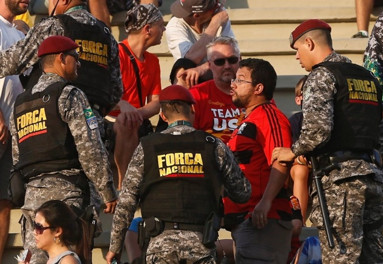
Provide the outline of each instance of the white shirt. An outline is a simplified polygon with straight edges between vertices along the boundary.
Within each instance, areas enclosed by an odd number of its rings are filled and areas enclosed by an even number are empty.
[[[10,113],[17,96],[19,94],[23,91],[18,75],[12,75],[4,78],[0,78],[0,108],[4,116],[5,122],[8,127]],[[15,28],[13,24],[0,15],[0,50],[4,50],[6,49],[24,37],[23,33]]]
[[[193,45],[195,43],[199,40],[202,34],[195,32],[183,18],[172,17],[168,23],[166,27],[166,34],[167,42],[169,49],[173,56],[174,60],[185,57],[185,55]],[[234,33],[232,32],[230,20],[225,25],[218,30],[216,36],[226,36],[234,38]],[[205,59],[203,62],[207,61]]]

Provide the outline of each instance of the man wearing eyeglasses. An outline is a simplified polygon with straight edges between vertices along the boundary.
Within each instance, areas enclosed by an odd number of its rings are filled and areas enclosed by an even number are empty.
[[[252,196],[246,204],[233,203],[228,197],[224,198],[225,212],[225,226],[230,226],[236,249],[236,263],[246,264],[255,263],[286,263],[290,248],[292,229],[292,214],[289,201],[284,183],[288,174],[288,168],[281,165],[277,162],[270,163],[273,149],[278,146],[289,147],[292,142],[289,122],[286,116],[271,102],[276,85],[277,76],[275,70],[269,62],[259,59],[245,59],[240,62],[236,77],[232,82],[231,96],[234,103],[237,107],[245,109],[245,116],[229,140],[228,145],[236,157],[242,170],[252,186]]]
[[[51,36],[42,42],[38,51],[43,72],[37,84],[19,95],[16,100],[10,119],[10,129],[12,137],[12,149],[14,169],[20,173],[27,184],[24,204],[22,208],[23,216],[21,220],[24,248],[32,251],[32,258],[30,263],[46,263],[47,259],[43,251],[36,248],[32,225],[35,211],[43,202],[50,200],[62,200],[78,209],[78,214],[84,212],[90,202],[88,180],[94,183],[101,195],[108,209],[113,212],[116,205],[117,195],[113,183],[106,153],[99,133],[97,120],[84,93],[78,88],[67,83],[78,78],[79,56],[76,50],[79,46],[72,39],[62,36]]]
[[[235,78],[235,74],[239,66],[240,53],[237,41],[229,37],[219,37],[207,45],[207,51],[208,63],[213,75],[213,79],[202,83],[191,88],[190,91],[196,100],[195,111],[196,111],[194,124],[194,128],[208,132],[219,138],[226,143],[229,139],[232,132],[237,126],[238,119],[241,113],[240,109],[233,104],[230,94],[230,90],[231,80]]]
[[[210,79],[209,69],[209,65],[206,60],[207,53],[205,48],[208,43],[212,41],[215,37],[222,36],[234,37],[234,33],[232,32],[230,20],[227,12],[219,0],[176,0],[171,6],[171,12],[173,16],[167,25],[166,30],[166,35],[168,46],[175,60],[182,58],[186,58],[191,60],[199,66],[195,68],[189,69],[182,73],[183,78],[190,87],[198,83],[199,76],[203,76],[206,79]]]

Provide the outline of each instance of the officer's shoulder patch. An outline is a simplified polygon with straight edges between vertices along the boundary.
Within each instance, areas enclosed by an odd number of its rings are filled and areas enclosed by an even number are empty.
[[[249,138],[256,139],[257,129],[255,124],[250,122],[243,122],[238,129],[238,133],[236,134],[241,135]]]
[[[84,114],[88,127],[93,130],[94,129],[98,128],[98,124],[97,119],[92,110],[89,106],[88,108],[84,109]]]

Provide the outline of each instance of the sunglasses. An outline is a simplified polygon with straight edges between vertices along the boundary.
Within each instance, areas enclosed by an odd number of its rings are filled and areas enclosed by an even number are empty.
[[[50,229],[54,227],[49,226],[47,227],[45,227],[38,223],[34,222],[33,223],[33,227],[37,234],[41,235],[46,229]]]
[[[75,51],[76,52],[66,52],[65,54],[73,57],[76,61],[77,63],[79,60],[80,54],[79,53]]]
[[[235,56],[231,56],[233,57],[223,58],[216,59],[212,62],[217,66],[223,66],[225,63],[226,60],[229,64],[236,64],[239,60],[239,58]]]

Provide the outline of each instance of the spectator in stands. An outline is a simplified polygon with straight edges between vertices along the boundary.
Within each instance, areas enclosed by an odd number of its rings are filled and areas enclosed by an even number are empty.
[[[98,19],[102,21],[110,28],[111,26],[110,15],[116,13],[120,11],[125,11],[131,9],[134,5],[143,4],[149,4],[151,3],[158,7],[162,6],[162,0],[88,0],[88,4],[90,12]]]
[[[306,221],[307,212],[309,196],[308,192],[309,182],[309,174],[310,170],[308,160],[302,155],[295,158],[294,162],[290,170],[290,174],[293,181],[293,195],[297,197],[299,201],[302,213],[303,221]],[[301,110],[290,117],[289,119],[291,127],[293,142],[294,143],[299,137],[302,125],[303,115]],[[297,105],[301,107],[303,95],[302,90],[303,85],[307,78],[307,75],[304,75],[298,82],[295,88],[295,101]]]
[[[358,32],[351,37],[354,38],[368,38],[368,31],[370,19],[370,15],[373,9],[374,4],[374,0],[355,0],[355,5],[356,19]]]
[[[277,76],[275,70],[269,62],[259,59],[249,58],[240,61],[236,77],[232,82],[231,96],[234,103],[238,108],[244,108],[246,116],[239,124],[227,144],[233,152],[242,170],[252,186],[252,196],[246,204],[239,204],[232,201],[228,198],[224,198],[225,212],[225,227],[231,228],[233,240],[235,241],[236,263],[246,264],[255,263],[286,263],[291,243],[292,226],[291,222],[292,216],[289,198],[285,186],[288,174],[288,168],[281,165],[277,162],[272,162],[271,156],[274,146],[291,147],[291,134],[289,120],[271,101],[276,85]]]
[[[186,82],[189,88],[198,83],[199,76],[204,76],[208,79],[207,74],[209,67],[207,61],[206,45],[212,41],[217,36],[225,36],[234,37],[227,12],[218,0],[176,0],[171,6],[172,17],[167,25],[167,29],[166,34],[168,46],[175,60],[184,57],[190,59],[199,66],[195,68],[185,71],[182,75]]]
[[[208,44],[206,48],[209,68],[211,69],[213,75],[213,79],[202,83],[191,88],[190,91],[196,100],[195,109],[195,117],[194,126],[196,129],[203,130],[210,133],[219,138],[226,143],[229,139],[232,132],[237,126],[238,120],[241,113],[240,109],[232,103],[231,90],[231,82],[234,78],[239,65],[240,53],[237,42],[234,38],[228,37],[218,37]]]
[[[12,206],[8,192],[10,173],[12,166],[11,139],[9,133],[9,119],[12,107],[18,94],[22,93],[22,87],[18,75],[13,75],[0,79],[0,168],[1,172],[0,179],[0,258],[0,263],[1,263],[4,250],[8,235],[10,222],[10,213]],[[4,50],[16,42],[24,37],[23,33],[19,31],[13,26],[13,22],[16,16],[25,13],[28,8],[28,4],[14,0],[0,0],[0,50]]]
[[[51,200],[42,204],[36,211],[36,215],[33,224],[35,238],[37,247],[47,252],[50,260],[49,263],[56,264],[60,263],[81,264],[91,264],[91,256],[90,256],[88,248],[89,238],[87,235],[87,224],[79,217],[75,213],[66,203],[58,200]]]
[[[120,142],[115,145],[114,155],[119,177],[118,189],[120,189],[123,178],[134,150],[137,146],[139,136],[143,136],[150,132],[151,126],[149,118],[159,113],[159,94],[161,90],[160,67],[158,58],[154,54],[147,52],[147,48],[160,44],[163,33],[165,29],[161,12],[152,4],[147,5],[139,5],[128,11],[125,23],[126,31],[128,35],[126,39],[120,43],[119,48],[121,73],[123,81],[124,93],[116,108],[109,114],[117,118],[114,124],[114,130],[116,134],[116,142]],[[141,126],[140,132],[131,127]]]

